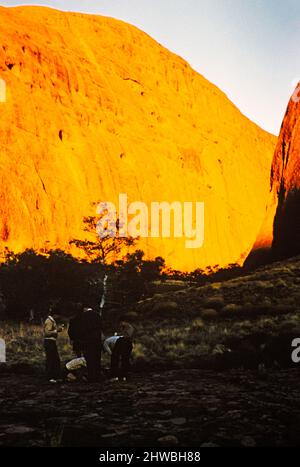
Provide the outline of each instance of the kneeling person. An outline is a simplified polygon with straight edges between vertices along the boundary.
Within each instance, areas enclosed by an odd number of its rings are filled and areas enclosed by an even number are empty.
[[[87,365],[86,361],[84,357],[78,357],[80,358],[75,358],[70,361],[66,363],[65,367],[66,373],[66,379],[71,382],[78,381],[86,381],[87,379]]]

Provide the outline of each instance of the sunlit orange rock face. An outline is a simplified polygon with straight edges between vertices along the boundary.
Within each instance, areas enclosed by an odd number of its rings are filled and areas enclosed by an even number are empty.
[[[270,181],[271,183],[271,189],[265,218],[261,229],[250,256],[247,262],[262,262],[267,258],[278,259],[295,255],[300,253],[300,82],[289,103],[283,122],[272,164]]]
[[[172,267],[184,270],[216,265],[224,266],[230,263],[243,260],[252,246],[262,222],[268,194],[270,166],[276,140],[242,115],[221,91],[193,70],[184,60],[170,52],[135,27],[110,18],[61,12],[41,7],[0,8],[0,77],[7,83],[7,102],[0,103],[1,185],[0,225],[1,245],[19,251],[28,248],[58,247],[68,250],[70,239],[82,236],[82,217],[93,213],[91,202],[103,200],[117,202],[119,193],[127,193],[130,201],[143,201],[148,204],[153,201],[205,201],[205,245],[198,249],[185,249],[185,239],[150,239],[141,241],[141,246],[150,258],[161,254]]]

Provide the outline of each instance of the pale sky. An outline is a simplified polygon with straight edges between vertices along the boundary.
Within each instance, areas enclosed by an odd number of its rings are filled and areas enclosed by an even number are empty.
[[[63,10],[87,12],[118,18],[133,24],[149,34],[159,42],[188,61],[195,70],[199,72],[225,92],[244,114],[268,131],[278,134],[286,107],[297,81],[300,81],[300,0],[93,0],[58,0],[38,2],[0,1],[1,6],[12,6],[24,4],[44,5]]]

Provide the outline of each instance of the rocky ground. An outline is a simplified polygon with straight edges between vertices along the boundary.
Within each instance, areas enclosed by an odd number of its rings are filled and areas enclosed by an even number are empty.
[[[191,370],[178,370],[146,375],[136,375],[127,383],[105,382],[101,385],[91,385],[80,383],[70,383],[52,386],[45,382],[40,376],[4,374],[0,376],[0,445],[5,446],[124,446],[171,446],[198,447],[202,445],[235,446],[256,446],[267,445],[276,446],[300,444],[300,400],[299,393],[300,373],[297,368],[260,373],[256,371],[232,370],[220,373],[211,371]]]
[[[22,324],[2,323],[2,333],[7,345],[7,366],[0,366],[0,446],[94,446],[98,447],[163,446],[199,447],[203,445],[234,446],[288,446],[300,444],[300,365],[292,362],[291,356],[293,339],[300,337],[300,257],[259,269],[248,275],[228,281],[157,294],[152,298],[141,302],[127,317],[133,321],[136,330],[133,357],[133,378],[127,383],[104,382],[101,386],[70,382],[51,387],[43,378],[42,327]],[[63,361],[71,359],[72,351],[66,335],[59,337],[58,347]]]

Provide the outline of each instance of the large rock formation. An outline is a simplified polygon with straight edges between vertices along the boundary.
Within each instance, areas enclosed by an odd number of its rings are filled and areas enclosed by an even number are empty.
[[[300,96],[300,83],[299,83],[289,103],[283,122],[279,138],[272,163],[271,174],[271,190],[265,218],[261,229],[253,249],[246,263],[250,265],[260,263],[270,259],[280,259],[293,256],[300,253]]]
[[[7,102],[1,103],[0,140],[1,161],[0,170],[1,186],[0,223],[1,245],[18,251],[28,247],[58,246],[67,250],[70,238],[82,236],[82,217],[92,213],[91,202],[100,200],[117,201],[119,193],[127,193],[130,201],[205,201],[205,241],[202,249],[186,249],[184,239],[149,239],[140,245],[150,256],[161,255],[174,267],[189,270],[198,267],[242,261],[252,246],[262,222],[268,194],[268,174],[276,140],[242,115],[221,91],[193,70],[184,60],[170,52],[135,27],[110,18],[63,12],[37,7],[0,8],[0,76],[7,84]]]

